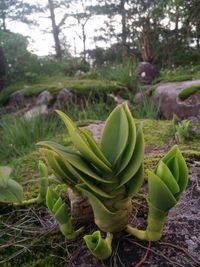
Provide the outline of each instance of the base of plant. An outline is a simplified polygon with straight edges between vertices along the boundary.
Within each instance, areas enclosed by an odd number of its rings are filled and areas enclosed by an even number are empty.
[[[136,237],[141,240],[153,241],[157,241],[161,239],[162,233],[148,231],[146,230],[140,230],[129,225],[127,225],[126,230],[128,233]]]
[[[60,230],[67,240],[71,240],[72,241],[77,239],[79,235],[83,232],[85,228],[84,226],[79,228],[78,230],[74,231],[73,231],[70,233],[68,233],[68,228],[67,230],[67,234],[66,232],[65,225],[60,225]]]

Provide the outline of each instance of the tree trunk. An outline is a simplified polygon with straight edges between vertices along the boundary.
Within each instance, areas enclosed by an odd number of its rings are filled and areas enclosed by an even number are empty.
[[[177,4],[175,11],[176,9],[175,16],[175,37],[176,41],[178,41],[178,37],[179,33],[178,35],[179,29],[179,18],[180,16],[179,11],[179,7]]]
[[[82,194],[82,193],[70,188],[68,188],[67,192],[70,201],[71,215],[73,219],[74,223],[76,223],[82,225],[87,225],[90,223],[94,222],[94,217],[91,205],[89,203],[87,197]]]
[[[62,59],[62,53],[59,37],[59,28],[56,24],[54,8],[54,5],[53,0],[48,0],[50,13],[50,17],[52,24],[52,29],[54,38],[55,46],[56,58],[60,59],[61,57]]]
[[[120,12],[119,12],[121,15],[122,31],[121,35],[122,43],[122,59],[123,61],[127,61],[128,57],[128,52],[127,39],[127,35],[126,18],[125,2],[126,1],[122,0],[120,2]]]
[[[86,39],[85,28],[85,24],[82,24],[82,32],[83,46],[83,62],[86,63]]]

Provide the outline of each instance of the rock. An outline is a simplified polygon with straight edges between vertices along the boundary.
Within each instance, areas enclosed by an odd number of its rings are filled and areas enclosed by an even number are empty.
[[[24,115],[25,118],[27,119],[31,119],[40,115],[48,115],[49,113],[47,106],[48,105],[39,105],[41,106],[37,106],[27,111]]]
[[[139,63],[139,64],[137,68],[137,75],[139,79],[145,83],[151,83],[159,74],[159,68],[155,65],[148,62],[143,62]]]
[[[71,102],[74,98],[75,97],[73,93],[69,90],[67,89],[63,89],[58,93],[57,98],[55,104],[54,103],[54,108],[59,108],[63,106],[68,102]]]
[[[131,105],[129,100],[126,100],[121,97],[122,96],[111,94],[111,93],[107,95],[112,98],[115,102],[117,104],[128,103],[126,104]]]
[[[134,100],[136,104],[143,104],[144,100],[145,99],[153,96],[153,92],[151,87],[150,89],[139,92],[135,94]]]
[[[190,117],[197,117],[200,111],[200,94],[198,91],[197,93],[192,95],[187,99],[185,101],[181,101],[178,96],[181,91],[186,88],[195,85],[200,85],[200,80],[195,80],[193,81],[175,82],[165,83],[161,83],[157,86],[155,90],[155,94],[159,101],[160,107],[161,117],[165,119],[170,119],[174,116],[172,115],[175,114],[181,119],[187,119]]]
[[[19,91],[15,91],[13,94],[12,93],[10,97],[8,106],[16,108],[22,108],[26,106],[26,103],[24,95],[23,90],[17,90]]]
[[[52,101],[54,99],[53,95],[48,91],[46,90],[42,92],[38,95],[36,102],[36,106],[43,105],[49,105]]]

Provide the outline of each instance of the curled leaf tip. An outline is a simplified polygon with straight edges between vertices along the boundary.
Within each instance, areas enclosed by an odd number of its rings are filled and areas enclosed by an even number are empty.
[[[102,238],[100,230],[93,233],[94,234],[86,235],[85,234],[84,239],[88,248],[94,256],[101,260],[105,260],[105,259],[109,258],[112,253],[112,247],[111,245],[113,236],[111,233],[107,233],[107,234],[106,238]]]

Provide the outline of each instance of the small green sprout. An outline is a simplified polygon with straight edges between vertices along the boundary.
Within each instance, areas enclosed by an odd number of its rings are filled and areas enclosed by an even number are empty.
[[[190,122],[189,120],[182,120],[184,121],[178,122],[178,123],[175,127],[176,131],[175,133],[175,137],[179,144],[180,143],[184,143],[186,139],[188,139],[189,136]]]
[[[85,228],[83,227],[82,227],[75,231],[73,225],[71,216],[69,215],[68,208],[67,204],[61,199],[58,194],[49,187],[48,186],[46,197],[46,204],[48,208],[51,213],[55,218],[59,225],[60,229],[60,230],[65,237],[69,240],[75,240],[83,230]]]
[[[149,171],[148,176],[148,188],[149,186],[148,201],[149,210],[148,217],[148,225],[146,231],[139,230],[128,225],[126,230],[140,239],[145,240],[156,241],[160,239],[162,235],[163,229],[169,210],[176,205],[182,193],[185,189],[187,185],[188,181],[188,171],[187,166],[183,157],[176,144],[160,161],[157,166],[154,172]]]
[[[84,236],[84,239],[88,248],[94,256],[101,260],[102,260],[106,259],[110,257],[112,253],[112,247],[111,245],[113,236],[111,233],[107,233],[106,239],[102,238],[100,231],[97,231],[92,234]]]

